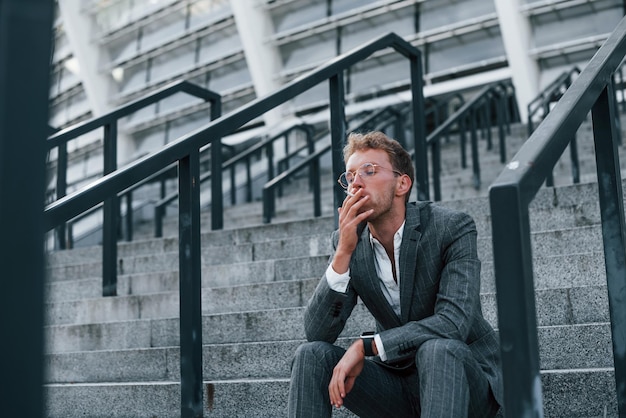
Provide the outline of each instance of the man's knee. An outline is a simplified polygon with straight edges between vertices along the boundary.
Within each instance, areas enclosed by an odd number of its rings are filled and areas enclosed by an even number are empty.
[[[440,361],[452,357],[461,360],[471,353],[469,347],[464,342],[453,339],[432,339],[423,343],[419,348],[416,355],[416,362],[418,365],[423,364],[441,364]]]
[[[320,341],[314,341],[312,342],[305,342],[298,347],[295,352],[292,364],[292,368],[298,364],[305,365],[320,365],[325,364],[330,367],[335,365],[339,360],[341,358],[340,349],[332,344]]]

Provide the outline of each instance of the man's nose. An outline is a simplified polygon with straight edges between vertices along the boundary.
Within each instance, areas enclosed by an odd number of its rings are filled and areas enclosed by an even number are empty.
[[[351,185],[354,188],[362,188],[364,184],[363,181],[363,179],[360,173],[356,173],[356,174]]]

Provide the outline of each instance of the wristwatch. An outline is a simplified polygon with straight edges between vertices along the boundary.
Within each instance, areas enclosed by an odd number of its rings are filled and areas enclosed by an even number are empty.
[[[373,351],[372,347],[372,343],[374,339],[375,332],[363,332],[360,337],[363,342],[365,355],[367,357],[375,356],[375,353]]]

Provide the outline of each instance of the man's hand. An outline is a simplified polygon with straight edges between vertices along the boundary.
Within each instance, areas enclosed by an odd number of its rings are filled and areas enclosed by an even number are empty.
[[[373,209],[361,212],[363,205],[369,200],[369,196],[361,197],[362,193],[362,189],[358,189],[353,196],[348,196],[344,201],[341,208],[338,208],[339,218],[339,240],[333,261],[333,269],[340,274],[345,273],[348,269],[351,256],[358,242],[357,229],[358,225],[369,217],[373,211]]]
[[[351,345],[333,370],[333,374],[329,386],[330,403],[339,409],[343,404],[343,400],[348,393],[352,390],[356,379],[360,374],[364,366],[365,356],[363,345],[363,341],[359,339]]]

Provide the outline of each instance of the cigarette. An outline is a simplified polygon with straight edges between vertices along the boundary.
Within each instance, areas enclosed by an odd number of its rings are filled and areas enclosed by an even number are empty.
[[[345,190],[343,191],[349,196],[353,197],[354,195],[354,193],[349,192],[351,191]]]

